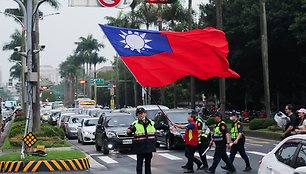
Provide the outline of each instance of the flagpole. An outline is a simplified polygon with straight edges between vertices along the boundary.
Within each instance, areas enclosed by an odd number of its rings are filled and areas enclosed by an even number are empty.
[[[156,100],[153,98],[152,97],[150,94],[149,95],[145,87],[142,87],[146,90],[145,91],[150,97],[157,106],[159,109],[170,123],[172,124],[172,126],[176,127],[170,119],[166,114],[160,107]],[[181,136],[184,141],[184,138],[182,134],[177,131]]]

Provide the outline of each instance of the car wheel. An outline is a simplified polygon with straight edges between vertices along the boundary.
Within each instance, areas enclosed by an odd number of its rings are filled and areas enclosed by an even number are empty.
[[[96,149],[96,151],[101,151],[102,147],[97,144],[97,142],[95,143]]]
[[[103,147],[102,151],[104,155],[108,155],[109,153],[109,148],[108,150],[104,143],[103,141],[102,145],[102,149]]]
[[[169,137],[167,137],[166,142],[166,148],[167,150],[171,150],[172,148],[172,143]]]

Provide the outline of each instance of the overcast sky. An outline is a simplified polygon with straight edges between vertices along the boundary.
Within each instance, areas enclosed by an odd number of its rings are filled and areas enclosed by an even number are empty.
[[[106,63],[98,65],[97,67],[101,67],[106,65],[110,65],[110,61],[113,61],[113,56],[115,55],[115,51],[108,41],[105,37],[98,24],[105,24],[107,21],[103,18],[106,16],[111,16],[116,17],[120,10],[116,8],[88,7],[68,7],[68,0],[58,0],[61,4],[60,9],[56,10],[49,7],[47,3],[41,5],[39,9],[41,11],[46,15],[59,12],[61,14],[47,16],[42,20],[40,20],[40,44],[46,45],[46,49],[40,53],[40,65],[51,65],[55,68],[57,68],[61,62],[65,61],[68,56],[73,54],[73,51],[77,46],[73,43],[79,41],[80,36],[86,37],[90,34],[100,42],[104,44],[105,48],[100,51],[100,55],[105,57],[109,60]],[[10,17],[8,17],[0,13],[0,66],[1,72],[0,83],[5,84],[9,78],[9,69],[15,63],[11,63],[7,60],[13,51],[2,51],[3,45],[10,41],[10,37],[16,29],[21,29],[21,25],[17,23]],[[3,12],[7,8],[17,8],[18,4],[12,0],[0,0],[0,12]],[[208,0],[194,0],[193,8],[198,9],[198,4],[208,2]],[[184,4],[187,8],[187,0],[181,0]],[[124,12],[128,12],[130,10],[125,8]]]

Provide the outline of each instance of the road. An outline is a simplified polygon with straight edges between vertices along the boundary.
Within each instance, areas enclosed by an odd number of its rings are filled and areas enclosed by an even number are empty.
[[[77,140],[69,140],[77,148],[85,152],[91,157],[92,165],[90,170],[82,173],[88,173],[101,174],[99,173],[116,174],[120,173],[129,174],[135,174],[136,162],[136,155],[127,153],[128,154],[122,154],[115,151],[111,151],[109,155],[105,155],[95,150],[95,144],[83,145],[77,143]],[[163,147],[159,147],[161,148],[157,148],[157,152],[153,154],[152,165],[152,173],[156,174],[167,173],[183,173],[184,170],[180,168],[187,162],[183,149],[171,150],[167,150]],[[253,174],[257,173],[258,166],[258,162],[263,156],[265,154],[272,150],[278,142],[270,140],[250,137],[248,137],[246,143],[246,151],[249,157],[253,170],[247,173]],[[242,158],[237,154],[234,164],[237,170],[237,173],[244,173],[243,171],[245,164]],[[214,151],[212,148],[207,155],[209,165],[211,165]],[[222,174],[226,172],[219,167],[224,164],[222,160],[216,170],[216,174]],[[195,171],[195,173],[206,173],[203,171]],[[75,173],[80,173],[78,172],[72,172]]]

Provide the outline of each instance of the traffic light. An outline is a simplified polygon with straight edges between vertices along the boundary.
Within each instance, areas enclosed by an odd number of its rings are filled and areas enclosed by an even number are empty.
[[[147,3],[160,3],[165,4],[170,3],[174,3],[178,0],[146,0]]]
[[[88,82],[85,80],[80,80],[80,84],[86,84]]]

